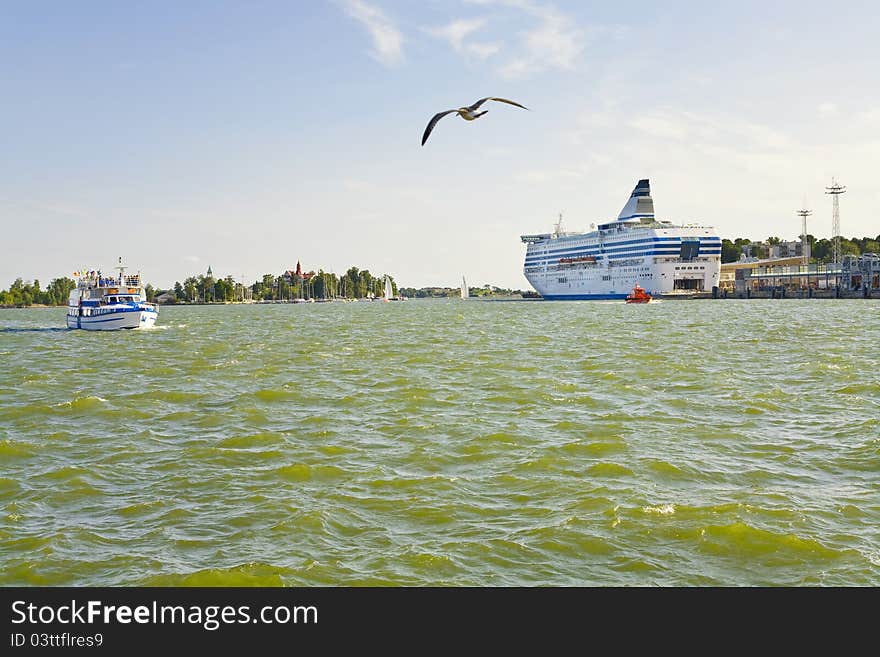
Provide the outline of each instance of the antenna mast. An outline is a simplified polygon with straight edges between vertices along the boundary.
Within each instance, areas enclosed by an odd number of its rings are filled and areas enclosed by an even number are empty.
[[[562,213],[560,211],[559,216],[559,221],[555,224],[554,229],[555,235],[558,237],[562,235],[563,233],[562,223],[563,223]]]
[[[838,265],[841,261],[841,241],[840,228],[839,205],[839,195],[846,192],[846,187],[839,185],[835,178],[832,178],[832,182],[831,186],[827,187],[825,193],[833,196],[833,205],[832,236],[833,244],[832,261]]]
[[[801,236],[802,248],[802,262],[805,266],[809,265],[811,255],[809,242],[807,238],[807,217],[811,215],[813,211],[806,209],[802,209],[796,212],[802,219],[802,232]]]

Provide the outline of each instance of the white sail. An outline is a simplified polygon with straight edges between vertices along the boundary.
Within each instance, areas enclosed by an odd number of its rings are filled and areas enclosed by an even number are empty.
[[[469,297],[469,293],[467,285],[464,277],[464,275],[462,279],[461,292],[461,297],[462,299],[466,299]]]
[[[392,298],[393,294],[392,284],[390,278],[391,277],[386,276],[385,279],[384,300],[389,300]]]

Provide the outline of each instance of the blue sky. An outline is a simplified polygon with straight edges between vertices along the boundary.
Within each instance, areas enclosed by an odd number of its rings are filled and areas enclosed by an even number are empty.
[[[119,254],[159,287],[207,269],[249,280],[296,265],[339,272],[352,264],[415,286],[489,283],[524,288],[520,234],[548,231],[561,211],[569,231],[616,215],[638,178],[650,177],[657,213],[663,219],[713,224],[723,237],[797,237],[802,204],[815,211],[808,230],[819,237],[831,236],[831,204],[823,189],[835,175],[849,188],[841,200],[842,231],[847,237],[880,234],[880,87],[878,79],[880,9],[872,2],[672,2],[545,2],[541,0],[340,0],[324,2],[5,2],[0,3],[0,145],[0,288],[20,275],[45,281],[83,267],[109,269]],[[472,124],[447,116],[421,148],[421,134],[431,115],[490,95],[517,99],[532,111],[489,102],[489,114]]]

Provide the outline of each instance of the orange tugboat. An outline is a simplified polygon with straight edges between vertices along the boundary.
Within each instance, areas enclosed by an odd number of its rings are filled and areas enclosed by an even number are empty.
[[[637,283],[630,294],[626,297],[625,302],[628,303],[649,303],[653,297],[640,286]]]

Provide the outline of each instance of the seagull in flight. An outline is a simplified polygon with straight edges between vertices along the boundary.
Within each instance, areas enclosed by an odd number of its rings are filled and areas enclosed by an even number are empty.
[[[442,117],[452,113],[456,113],[462,118],[467,121],[472,121],[486,114],[488,110],[480,112],[477,111],[485,102],[491,100],[505,103],[528,110],[525,106],[511,100],[495,97],[486,97],[469,106],[445,111],[438,113],[432,117],[427,126],[423,135],[421,144],[424,145],[436,124]]]

